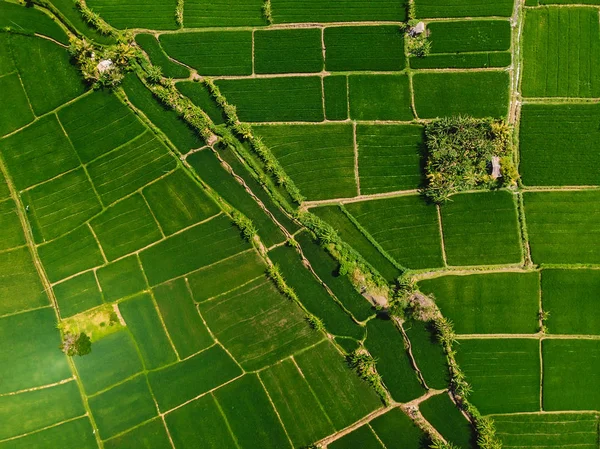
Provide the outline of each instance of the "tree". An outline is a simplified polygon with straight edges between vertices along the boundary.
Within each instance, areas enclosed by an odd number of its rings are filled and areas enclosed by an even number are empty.
[[[63,336],[63,340],[60,348],[66,355],[71,356],[76,356],[74,355],[83,356],[89,354],[91,351],[91,341],[88,335],[82,332],[78,334],[67,333]]]

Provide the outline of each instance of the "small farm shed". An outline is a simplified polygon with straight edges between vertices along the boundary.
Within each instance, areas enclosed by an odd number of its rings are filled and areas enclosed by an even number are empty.
[[[491,175],[493,179],[497,179],[502,176],[501,173],[500,159],[498,156],[494,156],[493,158],[492,156],[492,173]]]
[[[411,36],[415,36],[420,35],[424,33],[426,28],[424,22],[420,22],[410,29],[409,33]]]

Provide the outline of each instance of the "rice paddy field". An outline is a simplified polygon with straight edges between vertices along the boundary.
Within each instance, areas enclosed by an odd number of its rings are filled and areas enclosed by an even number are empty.
[[[336,2],[283,0],[86,0],[0,0],[0,241],[0,449],[357,449],[501,449],[597,448],[600,437],[600,322],[596,306],[600,294],[599,23],[599,1],[341,0]],[[437,174],[426,173],[432,142],[431,123],[460,116],[488,120],[488,137],[505,132],[498,182],[491,159],[475,188],[453,185],[446,201],[433,202],[425,193]],[[473,173],[460,172],[453,181],[468,184]]]

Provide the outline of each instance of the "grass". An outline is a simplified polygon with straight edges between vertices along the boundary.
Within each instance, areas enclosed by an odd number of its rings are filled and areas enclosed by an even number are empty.
[[[598,368],[600,361],[600,342],[596,340],[543,340],[542,351],[544,373],[543,382],[543,408],[548,411],[565,410],[596,410],[600,408],[600,393],[596,387],[600,381]]]
[[[171,60],[163,50],[159,42],[155,36],[151,34],[142,34],[144,33],[135,35],[135,41],[149,57],[153,65],[156,65],[160,67],[164,76],[172,78],[186,78],[190,76],[190,70],[187,68]]]
[[[413,119],[413,115],[410,103],[409,81],[408,76],[400,74],[387,74],[383,75],[362,74],[349,76],[349,101],[350,117],[355,120],[390,120],[409,121]]]
[[[476,53],[442,54],[431,54],[424,58],[411,58],[409,62],[412,69],[433,69],[437,68],[442,69],[447,68],[466,69],[470,68],[505,67],[509,66],[512,61],[512,56],[510,52],[480,52]]]
[[[513,10],[513,0],[502,0],[491,3],[482,3],[476,0],[450,0],[442,4],[437,0],[415,0],[416,14],[417,18],[436,18],[459,17],[477,17],[492,16],[511,17]]]
[[[119,308],[128,328],[133,336],[141,353],[146,369],[156,369],[176,361],[177,357],[170,343],[168,336],[163,328],[162,322],[152,298],[149,294],[145,293],[120,303]]]
[[[320,126],[308,125],[278,125],[274,126],[264,125],[255,127],[255,132],[271,150],[286,172],[308,200],[318,200],[343,197],[354,197],[357,193],[354,171],[353,127],[349,124],[325,124]]]
[[[150,1],[144,0],[134,0],[124,3],[118,0],[91,0],[87,4],[93,11],[97,13],[111,25],[117,28],[142,28],[162,30],[178,29],[175,19],[176,0],[154,0]]]
[[[593,270],[546,269],[542,271],[542,277],[541,281],[543,310],[550,314],[546,322],[549,332],[555,334],[575,334],[582,335],[587,334],[592,335],[600,333],[600,324],[596,310],[596,293],[600,287],[600,280],[599,271]]]
[[[218,341],[222,343],[245,370],[254,370],[263,368],[304,348],[314,344],[323,338],[322,334],[310,328],[298,306],[287,299],[277,290],[270,280],[263,278],[259,279],[238,289],[207,302],[201,303],[199,309],[208,326]]]
[[[121,449],[129,447],[141,447],[145,449],[159,449],[167,447],[171,444],[165,427],[161,419],[157,418],[116,437],[104,442],[105,449]]]
[[[523,33],[523,67],[522,94],[526,97],[600,97],[600,83],[593,74],[600,70],[600,44],[597,38],[600,31],[597,9],[593,8],[578,7],[562,8],[551,7],[527,11],[525,18],[525,25]]]
[[[433,323],[414,320],[404,322],[403,326],[408,337],[411,343],[411,350],[413,357],[427,384],[430,389],[444,389],[448,387],[450,380],[448,366],[445,353],[442,346],[439,342]]]
[[[404,45],[404,36],[398,26],[383,26],[356,26],[334,27],[325,28],[324,37],[326,52],[326,70],[330,72],[339,71],[401,71],[405,68]]]
[[[506,273],[495,273],[460,275],[448,275],[420,281],[418,286],[422,292],[433,296],[443,315],[454,323],[454,330],[459,334],[489,334],[500,333],[511,334],[534,333],[538,331],[539,295],[539,272],[519,273]]]
[[[563,192],[524,192],[525,211],[533,261],[537,263],[547,263],[588,264],[600,262],[600,254],[595,248],[598,233],[600,229],[598,225],[600,191],[567,191]]]
[[[510,50],[511,42],[511,28],[509,20],[473,20],[468,22],[464,21],[432,22],[426,26],[430,34],[431,46],[431,53],[451,53],[497,51],[505,51]]]
[[[499,413],[528,412],[539,411],[540,383],[540,372],[539,341],[535,339],[494,339],[472,340],[460,340],[456,358],[458,364],[465,373],[467,381],[472,385],[473,391],[468,399],[476,405],[482,414]]]
[[[426,420],[436,428],[444,438],[461,449],[473,449],[477,447],[474,441],[474,429],[470,423],[453,402],[448,394],[434,396],[418,406]]]
[[[3,231],[0,237],[0,250],[5,250],[25,245],[26,242],[16,206],[12,200],[9,199],[4,201],[0,202],[0,227]]]
[[[17,73],[13,73],[0,78],[0,89],[5,97],[7,102],[11,107],[3,110],[0,114],[0,136],[8,134],[24,126],[32,121],[34,117],[24,90],[21,84]],[[0,6],[4,4],[10,4],[3,1]]]
[[[384,444],[387,449],[420,449],[422,441],[426,436],[423,432],[409,417],[398,408],[394,408],[388,412],[376,418],[369,423],[371,427],[375,432],[380,441]]]
[[[241,121],[250,122],[293,121],[320,122],[324,117],[322,98],[321,77],[288,77],[230,80],[217,80],[215,83],[231,105],[236,105],[238,115]]]
[[[303,2],[299,2],[292,0],[272,0],[274,23],[318,22],[349,22],[372,21],[389,21],[400,22],[406,20],[406,11],[403,4],[389,0],[374,0],[367,3],[357,0],[345,0],[329,6],[318,0],[307,0]]]
[[[509,73],[500,71],[480,72],[425,73],[416,73],[413,78],[416,111],[420,118],[432,118],[457,115],[469,115],[477,118],[492,117],[499,118],[504,117],[508,114],[509,94]]]
[[[378,439],[368,423],[347,434],[328,445],[328,448],[335,449],[351,449],[359,447],[362,449],[382,449],[384,447]]]
[[[203,83],[192,81],[185,81],[176,83],[177,89],[185,96],[189,98],[193,103],[201,108],[212,120],[217,126],[225,123],[227,118],[222,108],[218,105],[208,89]]]
[[[349,113],[347,86],[348,82],[347,76],[327,76],[323,78],[325,109],[325,115],[327,120],[344,120],[348,119]]]
[[[56,326],[56,319],[53,309],[45,308],[29,312],[10,316],[0,319],[0,337],[4,343],[0,352],[0,376],[3,380],[0,386],[0,393],[8,393],[30,388],[51,384],[71,377],[71,372],[68,365],[66,356],[56,348],[60,346],[60,336]],[[40,366],[45,366],[44,371],[36,368]]]
[[[263,0],[217,0],[213,1],[209,4],[201,0],[187,0],[185,4],[184,23],[186,27],[196,28],[201,27],[256,26],[267,25],[262,13]]]
[[[504,191],[453,195],[448,203],[441,206],[441,212],[444,241],[448,264],[453,266],[518,263],[522,258],[515,197],[511,192]]]
[[[527,104],[522,107],[520,126],[520,170],[524,184],[532,186],[585,185],[600,185],[600,177],[594,168],[600,161],[600,147],[598,140],[600,133],[597,124],[600,117],[600,105],[592,103],[586,104]],[[578,150],[574,151],[567,150],[576,142]]]
[[[169,410],[206,392],[242,374],[241,370],[227,353],[219,346],[215,345],[204,352],[160,370],[148,373],[148,378],[159,407],[162,412]]]
[[[401,265],[414,269],[439,267],[443,265],[442,254],[437,211],[434,205],[426,204],[421,197],[415,195],[353,203],[345,206],[348,211],[378,243],[383,249]]]
[[[105,338],[110,335],[120,331],[124,328],[119,319],[115,310],[111,305],[106,304],[101,306],[91,309],[71,317],[62,319],[58,327],[64,334],[68,333],[77,335],[84,332],[90,339],[92,343]]]
[[[423,141],[423,128],[418,125],[357,125],[358,165],[360,184],[362,194],[372,194],[415,189],[421,186],[423,182],[422,167],[424,146]]]
[[[111,263],[99,268],[96,272],[96,276],[101,287],[105,302],[112,302],[139,292],[147,288],[145,279],[136,256],[132,255]]]
[[[85,417],[81,417],[72,421],[29,434],[25,436],[3,443],[5,448],[16,449],[27,449],[33,447],[43,447],[44,444],[50,444],[63,449],[97,449],[97,444],[89,418]]]
[[[402,334],[390,320],[378,315],[378,318],[369,321],[367,325],[367,338],[365,345],[370,354],[377,360],[377,371],[383,377],[383,382],[394,399],[399,402],[410,402],[426,392],[418,380],[417,374],[412,367]]]
[[[293,360],[287,359],[262,371],[259,375],[292,441],[294,447],[304,447],[335,432],[333,425],[323,410],[318,399],[311,390],[309,385],[298,369]]]
[[[87,272],[59,284],[53,287],[54,292],[62,318],[73,316],[102,304],[103,300],[102,294],[99,289],[94,272]]]
[[[153,290],[160,314],[171,339],[180,357],[185,358],[206,348],[215,343],[198,313],[184,279],[178,279],[157,287]]]
[[[299,29],[265,30],[256,30],[254,34],[254,58],[255,70],[257,74],[291,73],[304,73],[321,72],[324,67],[320,28],[303,28]]]
[[[167,55],[174,59],[194,68],[202,75],[252,75],[252,31],[205,31],[204,32],[167,34],[160,36],[159,41]]]
[[[32,228],[34,239],[39,243],[59,237],[73,230],[87,221],[102,210],[102,206],[94,191],[93,186],[82,167],[58,177],[22,193],[22,200],[28,209],[27,216]]]

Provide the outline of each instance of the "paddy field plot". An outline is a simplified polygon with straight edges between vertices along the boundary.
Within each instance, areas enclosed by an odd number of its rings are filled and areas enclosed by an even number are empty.
[[[426,58],[410,57],[410,67],[413,69],[460,69],[483,68],[497,68],[506,67],[510,65],[512,61],[512,55],[508,52],[478,52],[474,53],[440,54],[429,54]]]
[[[17,206],[11,199],[7,199],[0,202],[0,227],[3,231],[0,237],[0,250],[6,250],[26,245],[25,237],[18,214]]]
[[[421,447],[425,435],[421,429],[403,412],[399,408],[395,408],[373,420],[369,424],[376,434],[379,440],[384,444],[387,449],[417,449]]]
[[[310,200],[320,200],[330,198],[351,197],[357,195],[357,188],[354,170],[354,149],[352,124],[325,124],[320,126],[310,125],[265,125],[253,127],[257,134],[262,137],[264,141],[303,194]]]
[[[600,42],[598,38],[600,27],[597,8],[577,7],[562,8],[554,7],[527,10],[525,17],[525,26],[523,34],[523,57],[524,61],[522,85],[522,95],[528,97],[600,97],[600,81],[596,75],[600,69]]]
[[[526,104],[522,106],[520,126],[520,171],[524,185],[532,186],[551,186],[600,185],[600,175],[595,168],[600,162],[600,130],[597,125],[600,118],[600,104],[592,103],[580,104],[569,103],[565,104]]]
[[[522,258],[515,196],[511,192],[505,191],[473,193],[455,195],[445,204],[441,206],[441,217],[445,248],[448,264],[457,266],[466,265],[501,264],[518,263]]]
[[[413,119],[410,96],[408,76],[403,74],[354,74],[348,76],[348,90],[350,118],[357,120],[384,120],[409,121]]]
[[[325,118],[328,120],[344,120],[348,119],[349,110],[348,99],[348,77],[344,75],[334,75],[332,76],[327,76],[323,78],[323,90],[325,113]]]
[[[73,28],[87,38],[91,39],[101,44],[113,44],[116,42],[114,37],[105,35],[102,34],[85,21],[75,3],[68,0],[52,0],[52,5],[64,16],[66,24],[70,24]]]
[[[2,257],[0,263],[0,276],[3,280],[0,287],[0,315],[8,314],[49,305],[49,299],[39,278],[31,255],[28,249],[23,247],[10,250],[2,253]]]
[[[10,35],[7,33],[3,33],[0,37],[0,75],[4,76],[16,70],[16,67],[12,55],[10,47]]]
[[[226,123],[227,118],[222,108],[217,103],[206,85],[195,81],[183,81],[176,84],[177,89],[185,96],[189,98],[196,106],[198,106],[208,115],[215,125],[220,125]]]
[[[422,292],[433,296],[443,315],[453,322],[455,331],[459,334],[534,333],[538,331],[539,295],[539,273],[535,272],[524,273],[509,272],[505,273],[494,273],[462,275],[447,275],[420,281],[418,286]]]
[[[262,30],[254,30],[254,69],[257,74],[296,73],[304,73],[321,72],[324,67],[322,44],[322,28],[300,28],[298,29]]]
[[[174,61],[165,53],[158,40],[153,34],[137,34],[135,37],[135,41],[148,56],[152,62],[152,64],[160,67],[164,76],[174,78],[186,78],[190,76],[190,70],[186,67]]]
[[[137,255],[132,255],[104,265],[96,270],[96,275],[98,282],[102,289],[103,297],[106,302],[112,302],[132,295],[146,289],[147,287],[146,281],[139,262]]]
[[[34,117],[25,92],[21,84],[18,73],[14,73],[0,77],[0,89],[3,93],[6,102],[11,105],[11,108],[5,108],[0,114],[0,135],[6,135],[24,126],[32,121]]]
[[[328,448],[335,449],[350,449],[358,447],[365,449],[380,449],[385,448],[377,438],[374,432],[368,424],[362,426],[328,445]]]
[[[443,265],[440,233],[437,212],[435,205],[426,204],[420,196],[413,195],[347,204],[346,209],[351,215],[394,260],[401,265],[415,269],[438,267]]]
[[[540,411],[540,364],[539,339],[461,339],[457,351],[457,361],[473,389],[470,399],[478,408],[482,414],[524,412]]]
[[[411,352],[415,362],[419,369],[427,385],[431,389],[444,389],[448,387],[450,381],[446,357],[442,347],[438,340],[433,323],[420,321],[412,319],[403,323],[403,327],[408,338],[411,343]]]
[[[83,416],[47,429],[33,432],[27,435],[0,443],[0,447],[4,449],[27,449],[33,447],[43,448],[50,447],[60,447],[63,449],[96,449],[98,446],[94,435],[92,426],[88,417]]]
[[[525,204],[525,211],[533,261],[539,263],[593,264],[600,262],[600,254],[597,250],[597,243],[600,232],[600,192],[595,190],[585,191],[539,192],[525,192],[523,196]]]
[[[476,448],[475,439],[475,433],[471,424],[458,408],[448,394],[444,393],[433,396],[418,406],[425,419],[437,429],[445,439],[462,449],[467,449]]]
[[[403,4],[389,0],[377,0],[366,2],[359,0],[346,0],[330,4],[325,4],[317,0],[309,0],[302,2],[297,2],[293,0],[272,0],[273,16],[275,23],[320,22],[348,22],[371,21],[387,21],[400,22],[406,20],[406,10]]]
[[[88,6],[96,12],[110,24],[117,28],[142,28],[166,30],[171,29],[177,29],[175,18],[176,0],[154,0],[150,1],[142,0],[131,0],[127,2],[123,2],[118,0],[91,0]]]
[[[171,443],[167,434],[165,426],[160,418],[156,418],[142,425],[103,442],[106,449],[126,449],[130,447],[137,447],[145,449],[160,449],[168,447]]]
[[[222,27],[253,26],[268,25],[262,13],[262,7],[264,3],[262,0],[217,0],[207,4],[204,0],[189,0],[185,2],[184,22],[184,26],[188,28],[207,27]]]
[[[0,5],[0,28],[8,27],[21,30],[27,32],[34,32],[54,39],[65,45],[68,45],[68,39],[66,34],[60,26],[47,14],[43,10],[31,7],[29,8],[24,8],[20,5],[7,2],[2,2]]]
[[[600,270],[579,269],[575,270],[563,269],[547,269],[542,271],[541,281],[543,310],[549,312],[550,315],[547,320],[548,332],[555,334],[568,334],[589,335],[600,334],[600,322],[597,312],[597,293],[600,289]]]
[[[500,0],[492,3],[490,2],[482,3],[476,0],[450,0],[441,4],[439,0],[415,0],[417,18],[436,18],[459,17],[481,17],[490,16],[509,17],[512,15],[514,3],[513,0]]]
[[[99,288],[94,272],[89,271],[55,285],[53,289],[62,318],[66,318],[103,304],[103,296]]]

